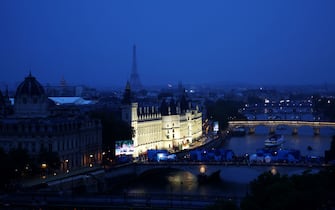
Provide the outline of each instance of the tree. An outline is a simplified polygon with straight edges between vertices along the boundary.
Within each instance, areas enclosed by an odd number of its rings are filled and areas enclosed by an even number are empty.
[[[27,167],[30,167],[32,164],[32,160],[29,155],[26,149],[18,148],[16,149],[12,149],[8,154],[7,164],[8,166],[9,171],[8,171],[12,176],[14,178],[19,178],[24,175],[25,172]]]
[[[312,174],[307,171],[301,175],[294,175],[290,177],[286,176],[287,175],[282,176],[279,174],[273,174],[269,172],[261,174],[258,178],[250,183],[250,194],[243,199],[241,203],[241,209],[260,209],[258,210],[267,209],[271,210],[288,209],[319,209],[321,208],[326,209],[334,206],[333,202],[335,193],[334,168],[328,168],[316,174]]]
[[[321,113],[329,120],[335,121],[335,100],[332,98],[318,97],[314,97],[314,106],[315,110],[319,113]]]
[[[109,111],[110,110],[104,109],[106,110],[99,110],[92,112],[91,113],[91,117],[98,119],[100,119],[102,124],[102,134],[103,146],[103,150],[107,151],[109,150],[114,151],[115,149],[115,141],[118,140],[132,139],[134,132],[131,126],[126,122],[122,121],[120,117],[119,118],[118,113]]]
[[[39,167],[43,164],[46,164],[47,168],[49,172],[52,172],[59,169],[61,164],[61,162],[59,156],[57,152],[48,152],[47,150],[43,149],[42,149],[39,154],[37,160],[38,161],[37,164]]]
[[[331,145],[330,149],[325,151],[325,161],[328,162],[332,160],[335,160],[335,135],[333,136],[332,137]]]
[[[224,128],[228,126],[228,121],[233,120],[239,120],[245,119],[245,116],[238,112],[239,108],[243,106],[243,102],[224,100],[219,100],[215,102],[211,101],[207,101],[205,104],[207,111],[207,117],[216,121],[219,121],[221,128]]]

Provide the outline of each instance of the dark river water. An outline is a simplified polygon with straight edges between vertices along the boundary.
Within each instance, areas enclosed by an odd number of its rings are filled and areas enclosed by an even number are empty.
[[[139,178],[136,182],[129,184],[126,189],[128,193],[164,193],[168,194],[171,193],[183,195],[185,194],[192,195],[217,195],[238,196],[240,197],[246,194],[248,184],[244,182],[240,182],[223,181],[223,180],[213,183],[199,184],[196,176],[189,172],[185,171],[175,171],[171,170],[169,171],[158,171],[155,173],[148,176],[144,176]]]
[[[335,130],[331,128],[320,128],[320,135],[314,135],[312,127],[302,127],[298,129],[298,135],[292,135],[292,128],[285,128],[281,130],[277,130],[276,133],[284,135],[284,143],[282,146],[283,148],[300,150],[302,156],[307,156],[305,155],[318,156],[324,156],[324,151],[329,149],[331,143],[332,135],[335,135]],[[232,149],[236,155],[242,155],[246,153],[252,154],[256,152],[256,150],[262,148],[264,144],[264,141],[268,136],[269,129],[261,126],[256,128],[255,134],[243,136],[244,137],[233,137],[226,140],[224,147],[228,149]],[[308,149],[309,146],[312,149]]]
[[[197,176],[187,171],[177,170],[160,170],[144,175],[133,181],[122,185],[118,190],[129,193],[164,193],[168,194],[171,193],[184,195],[188,194],[205,195],[217,195],[224,196],[241,197],[245,196],[248,191],[248,186],[250,182],[258,177],[263,172],[271,171],[276,173],[292,175],[293,174],[300,174],[309,168],[290,167],[254,166],[249,167],[241,166],[228,166],[220,172],[220,180],[213,183],[198,184]],[[335,130],[330,128],[321,129],[321,134],[314,137],[312,128],[306,127],[299,128],[299,135],[292,137],[290,129],[284,129],[276,132],[284,135],[285,141],[283,148],[299,149],[302,155],[324,156],[324,151],[330,148],[331,137],[335,134]],[[252,154],[256,152],[256,149],[262,148],[266,137],[268,136],[268,129],[264,127],[258,127],[254,135],[248,135],[241,137],[234,137],[225,140],[223,148],[232,149],[236,155],[242,155],[246,153]],[[307,150],[309,145],[313,150]]]
[[[126,192],[132,194],[171,194],[169,193],[184,195],[215,196],[225,196],[234,198],[235,197],[240,198],[245,196],[248,191],[249,183],[258,177],[261,173],[270,171],[273,173],[288,174],[286,175],[300,174],[306,170],[310,170],[309,168],[276,166],[253,166],[249,167],[245,166],[227,166],[220,174],[220,180],[218,181],[206,183],[198,183],[197,176],[187,171],[168,169],[170,170],[164,169],[144,175],[135,180],[122,185],[115,193]],[[312,170],[317,171],[317,168]]]

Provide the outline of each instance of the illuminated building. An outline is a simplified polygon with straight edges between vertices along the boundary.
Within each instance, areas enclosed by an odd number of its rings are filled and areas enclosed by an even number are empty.
[[[189,144],[198,139],[202,136],[202,114],[197,105],[194,108],[191,103],[186,101],[185,95],[176,102],[173,97],[169,98],[163,100],[160,106],[139,106],[139,102],[134,102],[131,91],[129,82],[128,82],[125,90],[122,108],[122,119],[127,122],[132,126],[134,133],[133,139],[134,143],[134,158],[141,154],[145,154],[148,149],[165,149],[173,151],[187,148]]]

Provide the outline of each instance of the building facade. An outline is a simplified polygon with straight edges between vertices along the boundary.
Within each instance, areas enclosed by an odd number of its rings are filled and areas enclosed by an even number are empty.
[[[90,119],[89,117],[78,113],[71,112],[65,112],[52,101],[47,96],[41,84],[30,74],[18,87],[14,99],[14,114],[0,117],[0,146],[7,152],[13,149],[20,148],[24,149],[33,157],[37,156],[42,151],[57,152],[60,158],[61,164],[61,170],[66,171],[77,168],[91,166],[100,162],[102,157],[101,151],[102,143],[102,127],[99,120]]]
[[[128,99],[124,99],[124,104],[122,107],[122,119],[130,124],[133,130],[134,152],[134,157],[145,154],[148,149],[166,149],[170,151],[174,151],[187,148],[189,144],[202,137],[202,114],[197,106],[192,107],[191,103],[185,103],[185,98],[182,98],[179,102],[175,103],[173,98],[170,98],[168,104],[165,99],[160,106],[141,106],[136,102],[132,102]],[[128,83],[125,93],[125,98],[130,97],[130,88]]]

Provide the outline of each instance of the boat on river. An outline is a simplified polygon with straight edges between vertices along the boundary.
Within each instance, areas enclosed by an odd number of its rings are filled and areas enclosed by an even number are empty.
[[[284,139],[283,135],[275,134],[270,136],[264,141],[264,146],[267,147],[274,147],[282,145],[284,143]]]

